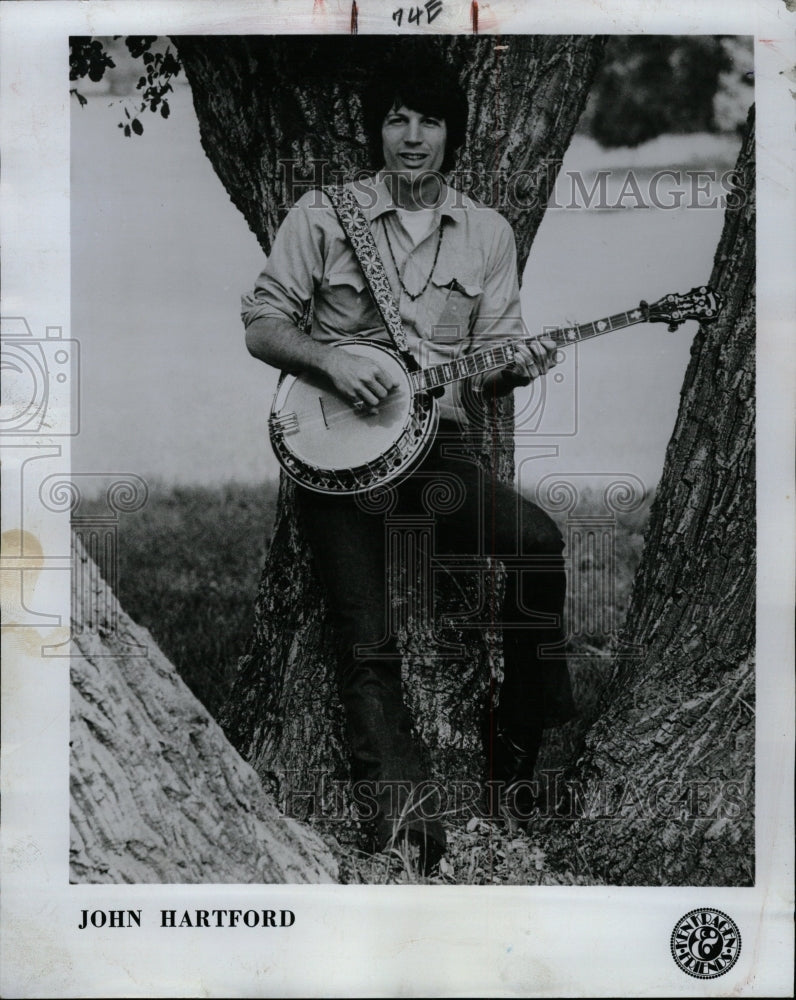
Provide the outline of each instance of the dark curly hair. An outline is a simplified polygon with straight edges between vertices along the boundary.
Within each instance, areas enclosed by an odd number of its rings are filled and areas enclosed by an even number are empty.
[[[372,168],[377,170],[383,166],[382,126],[385,118],[391,110],[404,106],[412,110],[445,120],[447,132],[445,154],[441,168],[444,173],[450,171],[454,164],[456,152],[464,142],[468,115],[468,101],[456,75],[441,59],[424,53],[422,59],[415,60],[408,51],[405,58],[392,60],[374,76],[362,97],[364,122]]]

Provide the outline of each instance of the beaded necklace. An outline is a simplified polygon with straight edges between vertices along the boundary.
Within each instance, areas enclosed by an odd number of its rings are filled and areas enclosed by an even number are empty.
[[[404,294],[413,302],[417,300],[426,290],[434,273],[440,250],[442,243],[444,226],[442,220],[440,220],[436,249],[433,262],[427,278],[421,290],[415,294],[410,293],[403,282],[396,260],[389,234],[389,227],[385,224],[384,230],[391,259],[401,288]]]

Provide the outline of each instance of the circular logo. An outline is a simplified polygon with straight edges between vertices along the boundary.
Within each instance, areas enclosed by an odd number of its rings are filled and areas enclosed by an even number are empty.
[[[688,912],[676,924],[671,937],[671,952],[676,964],[687,974],[700,979],[711,979],[727,973],[737,961],[741,948],[741,937],[737,926],[731,918],[721,911],[710,908],[700,908]]]

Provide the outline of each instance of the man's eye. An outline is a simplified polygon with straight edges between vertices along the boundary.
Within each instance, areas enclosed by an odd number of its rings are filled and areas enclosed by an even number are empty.
[[[434,127],[439,127],[441,124],[441,120],[434,118],[424,118],[424,124]]]

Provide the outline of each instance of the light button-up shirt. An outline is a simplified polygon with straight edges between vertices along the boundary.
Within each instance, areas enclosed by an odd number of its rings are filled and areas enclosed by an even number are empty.
[[[497,213],[452,188],[444,187],[441,200],[433,210],[431,229],[417,244],[402,223],[385,181],[380,175],[349,185],[369,222],[397,304],[409,346],[421,367],[450,361],[496,342],[523,337],[516,264],[516,248],[511,226]],[[310,300],[313,305],[310,335],[319,342],[328,343],[354,338],[370,338],[387,345],[391,343],[352,249],[326,196],[318,190],[306,193],[289,212],[277,234],[270,255],[250,295],[243,298],[242,316],[246,327],[256,319],[272,316],[287,319],[299,327]],[[462,419],[458,385],[449,386],[439,402],[442,418]]]

